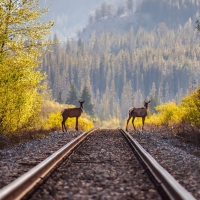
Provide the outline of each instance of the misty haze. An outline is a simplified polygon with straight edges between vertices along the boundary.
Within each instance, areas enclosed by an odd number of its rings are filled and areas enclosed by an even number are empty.
[[[72,38],[77,37],[77,33],[78,31],[82,31],[88,23],[89,16],[92,12],[93,14],[97,8],[100,7],[104,0],[57,0],[59,1],[53,0],[51,1],[47,0],[43,0],[45,1],[40,1],[41,8],[45,6],[49,6],[51,2],[51,5],[47,16],[45,17],[46,21],[51,20],[55,21],[56,23],[52,30],[52,35],[56,33],[62,40],[66,41],[67,38]],[[105,2],[117,6],[120,4],[124,4],[124,1],[120,0],[108,0]],[[137,5],[139,1],[140,0],[135,0],[135,5]]]
[[[41,69],[48,74],[48,80],[53,93],[53,98],[67,104],[69,97],[69,93],[73,83],[80,94],[83,86],[87,86],[91,96],[94,107],[94,112],[102,119],[106,119],[109,115],[124,120],[127,116],[127,110],[133,105],[138,106],[142,105],[144,100],[152,99],[152,103],[150,104],[151,112],[155,112],[155,106],[165,102],[172,101],[179,103],[181,99],[184,95],[189,93],[194,81],[197,85],[199,81],[199,64],[198,59],[199,40],[195,22],[198,18],[199,14],[199,7],[187,0],[187,8],[184,3],[175,2],[171,3],[165,0],[160,2],[143,0],[144,1],[129,1],[133,3],[128,6],[128,1],[119,1],[106,2],[102,1],[67,1],[63,4],[54,2],[48,15],[48,19],[56,18],[56,24],[54,28],[54,40],[60,40],[67,42],[61,44],[54,48],[53,57],[45,56]],[[105,8],[105,12],[101,11]],[[191,58],[191,51],[193,51]]]

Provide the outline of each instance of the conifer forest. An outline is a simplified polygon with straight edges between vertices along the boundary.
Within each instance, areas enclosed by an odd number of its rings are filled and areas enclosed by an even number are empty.
[[[155,106],[168,101],[173,101],[177,103],[194,88],[199,84],[200,78],[200,37],[195,24],[199,11],[199,5],[200,1],[193,1],[189,0],[185,1],[149,0],[143,0],[136,12],[147,12],[151,14],[155,24],[148,29],[144,26],[135,27],[131,25],[125,34],[121,34],[108,31],[102,34],[97,34],[94,30],[86,42],[81,36],[76,39],[68,39],[66,43],[61,43],[52,47],[52,52],[46,52],[40,67],[42,71],[46,72],[49,88],[52,90],[53,98],[61,103],[66,103],[69,98],[71,90],[75,87],[80,99],[84,88],[88,90],[94,110],[94,115],[103,120],[115,117],[122,120],[127,118],[129,108],[133,106],[143,106],[143,100],[151,100],[150,108],[152,113]],[[60,40],[55,33],[53,40],[55,41]],[[104,14],[101,18],[102,22],[107,20]],[[154,11],[159,10],[159,12]]]

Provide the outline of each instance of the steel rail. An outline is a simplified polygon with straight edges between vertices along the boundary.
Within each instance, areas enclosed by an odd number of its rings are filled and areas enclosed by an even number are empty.
[[[17,200],[22,198],[36,186],[61,160],[72,152],[74,148],[76,148],[86,137],[97,129],[92,129],[87,132],[83,133],[79,136],[71,141],[54,153],[39,164],[15,180],[11,183],[4,187],[0,190],[0,200]]]
[[[134,139],[129,133],[120,128],[117,129],[124,135],[124,136],[127,140],[131,146],[135,151],[141,159],[150,172],[160,185],[163,189],[169,198],[169,199],[174,200],[195,200],[195,198],[184,188],[161,166],[157,163],[155,159]]]

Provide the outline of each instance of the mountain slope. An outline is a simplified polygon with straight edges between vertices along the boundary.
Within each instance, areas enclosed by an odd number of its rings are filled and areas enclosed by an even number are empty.
[[[134,30],[138,30],[140,26],[146,27],[147,29],[153,26],[153,22],[150,15],[147,14],[133,13],[128,14],[126,13],[120,16],[117,16],[103,20],[97,22],[89,25],[84,29],[83,30],[80,37],[85,41],[88,41],[92,33],[95,32],[96,35],[100,35],[104,33],[105,32],[110,32],[117,33],[121,35],[122,35],[128,31],[129,31],[132,26]]]
[[[75,37],[77,31],[82,29],[86,26],[88,18],[88,15],[95,9],[101,5],[104,1],[105,0],[58,0],[60,1],[54,0],[49,1],[47,0],[43,0],[39,2],[41,7],[48,6],[51,2],[52,4],[49,10],[48,14],[45,18],[46,21],[52,20],[56,23],[52,30],[53,34],[56,33],[60,39],[64,39],[64,40],[68,37]],[[118,4],[120,0],[107,0],[106,3]]]
[[[194,28],[196,26],[195,22],[199,19],[200,7],[200,0],[193,1],[191,0],[180,1],[176,0],[172,1],[164,0],[144,0],[139,4],[137,4],[136,11],[132,13],[126,11],[120,15],[115,14],[112,18],[108,18],[100,20],[86,26],[83,30],[81,36],[86,42],[91,35],[94,31],[98,36],[105,32],[114,32],[122,35],[129,30],[133,25],[134,30],[136,31],[141,27],[147,30],[154,30],[158,27],[160,23],[164,23],[169,29],[177,30],[180,26],[183,26],[189,21]]]

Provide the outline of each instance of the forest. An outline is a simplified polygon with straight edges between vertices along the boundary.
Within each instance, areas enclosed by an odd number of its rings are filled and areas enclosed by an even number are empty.
[[[164,22],[168,28],[173,29],[177,29],[179,25],[183,26],[188,20],[190,18],[194,21],[198,19],[200,10],[199,9],[200,4],[199,0],[161,0],[163,1],[155,0],[143,0],[139,1],[129,0],[121,1],[120,5],[115,5],[104,2],[99,8],[95,9],[95,11],[89,15],[88,23],[90,24],[95,23],[99,21],[104,20],[129,13],[143,14],[147,14],[149,17],[149,25],[145,24],[145,26],[142,25],[141,20],[139,25],[146,29],[150,29],[151,30],[158,26],[159,22]]]
[[[147,31],[142,28],[135,32],[132,26],[129,32],[122,36],[117,34],[106,33],[101,36],[92,34],[88,43],[86,43],[80,38],[78,41],[74,40],[69,41],[65,44],[61,44],[53,46],[53,53],[47,52],[43,58],[43,62],[40,67],[43,71],[47,73],[47,79],[52,90],[54,99],[57,100],[60,93],[61,94],[60,103],[66,103],[73,82],[80,94],[84,86],[89,89],[95,109],[95,115],[99,116],[102,120],[114,117],[121,119],[126,118],[128,109],[132,106],[142,106],[142,102],[148,99],[152,101],[150,107],[152,111],[155,106],[168,101],[175,101],[177,104],[183,96],[189,93],[192,87],[196,87],[199,82],[199,58],[199,53],[200,49],[198,32],[192,24],[191,19],[189,19],[184,26],[179,26],[177,31],[170,29],[163,23],[159,23],[158,28],[154,31]],[[58,41],[55,35],[54,40]]]

